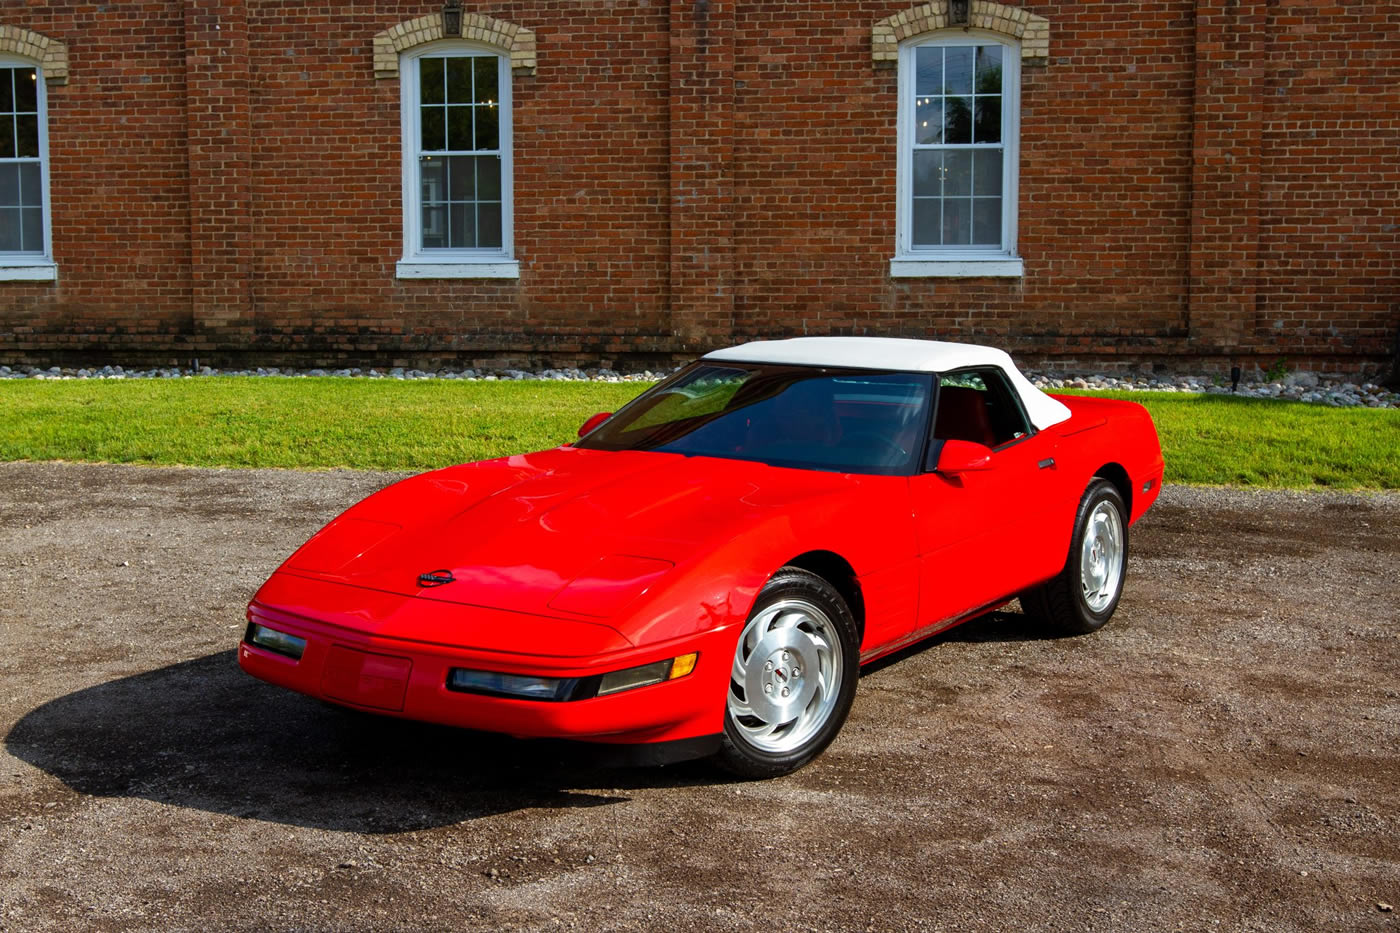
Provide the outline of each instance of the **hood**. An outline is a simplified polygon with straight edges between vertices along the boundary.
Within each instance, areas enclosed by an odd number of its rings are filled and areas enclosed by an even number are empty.
[[[426,599],[535,614],[609,617],[664,580],[676,566],[698,552],[708,552],[753,523],[846,487],[853,478],[838,474],[777,468],[755,463],[642,451],[595,451],[566,448],[454,467],[407,479],[364,500],[319,532],[283,565],[282,571]],[[436,572],[441,583],[419,577]]]

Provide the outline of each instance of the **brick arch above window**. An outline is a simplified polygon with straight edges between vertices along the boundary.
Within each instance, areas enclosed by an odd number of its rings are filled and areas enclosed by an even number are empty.
[[[39,65],[46,84],[50,86],[66,84],[68,77],[68,53],[66,43],[25,28],[8,25],[0,25],[0,54],[12,54],[33,60]]]
[[[1049,48],[1049,20],[1018,7],[984,0],[971,0],[968,27],[1004,35],[1019,41],[1022,60],[1047,60]],[[872,26],[872,58],[877,67],[894,68],[898,62],[900,42],[909,38],[949,28],[947,0],[937,0],[931,3],[916,6],[880,20]]]
[[[374,36],[374,72],[377,78],[396,78],[399,73],[399,53],[430,42],[453,38],[478,42],[501,49],[508,54],[512,71],[518,74],[533,74],[536,66],[536,39],[533,31],[513,23],[474,13],[463,13],[460,36],[449,36],[444,33],[441,14],[432,14],[404,21]]]

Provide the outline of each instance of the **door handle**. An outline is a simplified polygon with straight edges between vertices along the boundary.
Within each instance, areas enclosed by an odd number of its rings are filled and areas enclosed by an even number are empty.
[[[1046,458],[1038,462],[1038,468],[1041,469],[1051,468],[1055,466],[1055,460],[1052,458]]]

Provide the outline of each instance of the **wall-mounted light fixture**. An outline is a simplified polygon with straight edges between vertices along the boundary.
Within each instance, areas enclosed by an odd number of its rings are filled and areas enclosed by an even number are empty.
[[[969,24],[970,0],[949,0],[948,13],[948,19],[949,25],[958,25],[965,26]]]
[[[442,21],[444,36],[460,36],[462,27],[462,5],[461,0],[445,0],[442,12]]]

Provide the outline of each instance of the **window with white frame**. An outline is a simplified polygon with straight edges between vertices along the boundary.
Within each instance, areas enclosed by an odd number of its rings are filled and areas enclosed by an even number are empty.
[[[52,279],[55,270],[51,261],[48,211],[46,102],[43,74],[36,65],[17,59],[0,58],[0,279]]]
[[[1021,275],[1022,267],[1016,253],[1016,227],[1019,108],[1019,48],[1012,41],[961,31],[955,35],[918,40],[901,47],[899,62],[897,254],[891,264],[892,275]]]
[[[508,57],[483,47],[437,43],[406,55],[401,63],[404,151],[404,260],[397,265],[400,278],[513,277],[519,275],[511,247],[512,219],[510,75]]]

